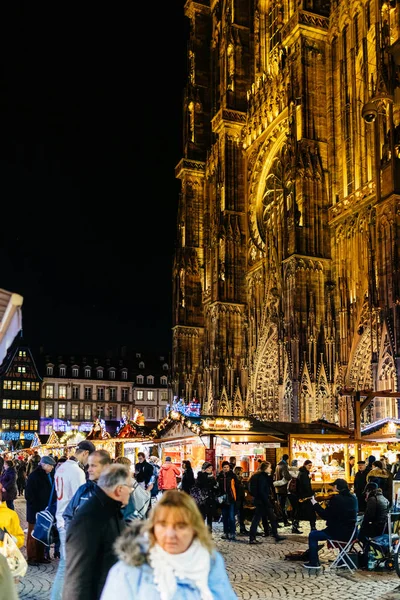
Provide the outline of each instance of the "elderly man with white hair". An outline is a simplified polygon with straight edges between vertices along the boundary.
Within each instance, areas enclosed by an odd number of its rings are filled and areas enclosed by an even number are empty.
[[[92,495],[75,514],[68,527],[66,545],[66,569],[62,600],[95,600],[99,599],[109,571],[118,560],[114,550],[114,543],[126,526],[121,510],[122,507],[127,505],[133,488],[133,480],[129,469],[124,464],[113,464],[104,469],[99,478],[97,486],[94,490]]]

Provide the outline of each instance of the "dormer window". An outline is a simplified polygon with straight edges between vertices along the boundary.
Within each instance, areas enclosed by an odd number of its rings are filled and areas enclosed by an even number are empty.
[[[85,367],[85,376],[86,378],[90,378],[91,374],[91,368],[89,367]]]
[[[103,374],[104,372],[102,368],[98,368],[97,371],[97,377],[98,379],[102,379],[103,378]]]
[[[162,385],[167,385],[167,378],[166,376],[162,376],[160,379],[161,386]]]
[[[142,360],[139,364],[139,368],[142,369],[146,368],[145,367],[145,364]]]
[[[115,371],[114,369],[110,369],[109,374],[109,378],[111,379],[115,379]]]
[[[121,372],[121,376],[123,380],[127,380],[127,372],[128,371],[124,370]]]
[[[152,385],[154,384],[154,377],[152,376],[147,376],[147,384]]]
[[[79,368],[77,367],[73,367],[72,369],[72,373],[73,377],[78,377],[79,375]]]
[[[142,375],[138,375],[136,378],[137,385],[138,384],[143,384],[144,382],[144,377]]]
[[[53,374],[53,367],[51,366],[47,366],[47,374],[48,376],[52,376]]]
[[[62,378],[63,377],[66,375],[66,368],[65,366],[61,366],[60,368],[59,366],[59,374]]]
[[[162,368],[164,369],[162,370],[168,370],[168,364],[166,363],[164,363]]]

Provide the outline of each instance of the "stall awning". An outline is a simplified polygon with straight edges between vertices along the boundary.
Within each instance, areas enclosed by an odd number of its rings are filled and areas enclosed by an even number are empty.
[[[23,303],[23,297],[18,294],[6,291],[7,290],[0,289],[0,364],[2,363],[9,349],[15,338],[22,328],[22,312],[21,307]]]

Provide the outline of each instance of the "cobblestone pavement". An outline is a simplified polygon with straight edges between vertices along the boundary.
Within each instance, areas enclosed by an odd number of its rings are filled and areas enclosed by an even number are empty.
[[[331,600],[336,597],[342,600],[365,600],[373,598],[375,600],[400,600],[400,580],[394,572],[372,572],[358,571],[351,575],[349,571],[329,571],[330,550],[322,550],[319,555],[324,568],[319,573],[310,572],[303,568],[301,562],[290,562],[283,560],[286,553],[307,548],[307,528],[302,525],[303,535],[291,535],[290,529],[279,529],[281,535],[287,535],[285,542],[275,543],[274,539],[264,538],[262,545],[248,546],[247,537],[238,537],[236,542],[228,542],[221,539],[221,525],[215,524],[214,538],[218,549],[224,556],[228,573],[238,597],[242,600],[265,600],[271,598],[295,599],[305,597],[309,600]],[[18,585],[19,600],[49,600],[52,583],[57,569],[58,561],[54,559],[51,564],[37,567],[28,567],[28,572]],[[16,509],[20,517],[22,526],[26,528],[25,515],[25,499],[16,499]],[[318,526],[322,528],[325,522],[319,521]]]

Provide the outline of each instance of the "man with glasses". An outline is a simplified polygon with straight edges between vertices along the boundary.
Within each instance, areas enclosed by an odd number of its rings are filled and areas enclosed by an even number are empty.
[[[120,509],[127,505],[133,488],[133,482],[130,470],[123,464],[112,464],[103,470],[91,497],[76,512],[68,527],[66,547],[67,551],[66,570],[63,594],[63,600],[99,600],[110,568],[118,561],[114,551],[114,543],[126,526]]]

